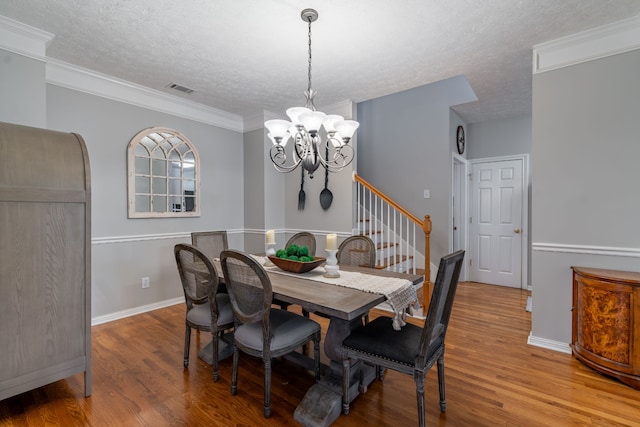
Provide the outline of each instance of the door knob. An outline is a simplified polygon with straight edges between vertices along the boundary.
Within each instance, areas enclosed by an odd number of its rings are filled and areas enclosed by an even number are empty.
[[[515,228],[517,229],[514,229],[514,233],[519,234],[521,230],[519,228]]]

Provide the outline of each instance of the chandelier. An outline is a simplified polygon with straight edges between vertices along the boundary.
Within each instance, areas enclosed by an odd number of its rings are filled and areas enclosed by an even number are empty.
[[[273,144],[270,149],[270,157],[276,169],[281,172],[291,172],[301,165],[313,179],[313,173],[320,166],[331,172],[338,172],[351,163],[354,156],[353,146],[348,144],[359,125],[358,121],[346,120],[340,115],[328,115],[315,109],[313,97],[317,94],[311,87],[312,54],[311,43],[311,23],[318,19],[318,12],[313,9],[304,9],[301,13],[302,20],[308,23],[308,87],[305,93],[306,101],[306,107],[294,107],[287,109],[286,113],[290,120],[268,120],[264,124],[268,131],[268,136]]]

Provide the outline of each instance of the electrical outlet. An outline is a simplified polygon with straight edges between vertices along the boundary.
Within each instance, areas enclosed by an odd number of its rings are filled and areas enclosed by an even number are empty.
[[[149,288],[150,284],[150,278],[148,277],[142,277],[141,282],[142,288],[144,289]]]
[[[430,191],[429,189],[425,189],[424,192],[424,199],[429,199],[430,197]]]

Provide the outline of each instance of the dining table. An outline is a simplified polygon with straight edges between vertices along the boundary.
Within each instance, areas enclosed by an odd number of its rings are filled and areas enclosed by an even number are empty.
[[[342,367],[341,344],[351,331],[362,324],[364,316],[373,308],[391,300],[387,294],[358,289],[340,284],[340,279],[327,279],[323,277],[325,269],[321,266],[309,272],[299,274],[286,272],[274,266],[264,266],[271,282],[274,301],[297,305],[309,312],[323,315],[329,319],[329,324],[325,334],[323,350],[330,362],[322,365],[322,379],[309,389],[295,411],[294,418],[305,425],[329,425],[339,417],[342,397]],[[416,295],[415,291],[424,282],[424,276],[377,269],[353,266],[339,266],[342,275],[351,278],[355,275],[378,290],[388,283],[402,281],[411,287],[409,294]],[[351,401],[376,378],[375,367],[357,362],[351,368],[350,388],[349,395]],[[223,337],[220,342],[219,355],[220,360],[232,354],[232,341]],[[211,344],[200,350],[199,357],[211,364]],[[312,359],[301,353],[297,353],[294,357],[297,362],[312,367]],[[223,283],[224,279],[219,259],[214,259],[214,264]],[[406,307],[392,307],[396,312],[389,315],[404,316]],[[263,262],[265,258],[254,256],[258,261]]]

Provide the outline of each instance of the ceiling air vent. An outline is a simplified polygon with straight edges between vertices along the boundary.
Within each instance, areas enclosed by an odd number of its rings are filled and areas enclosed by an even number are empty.
[[[167,87],[175,90],[180,91],[187,94],[190,94],[194,92],[194,90],[176,83],[173,83],[173,82],[169,84],[168,83]]]

